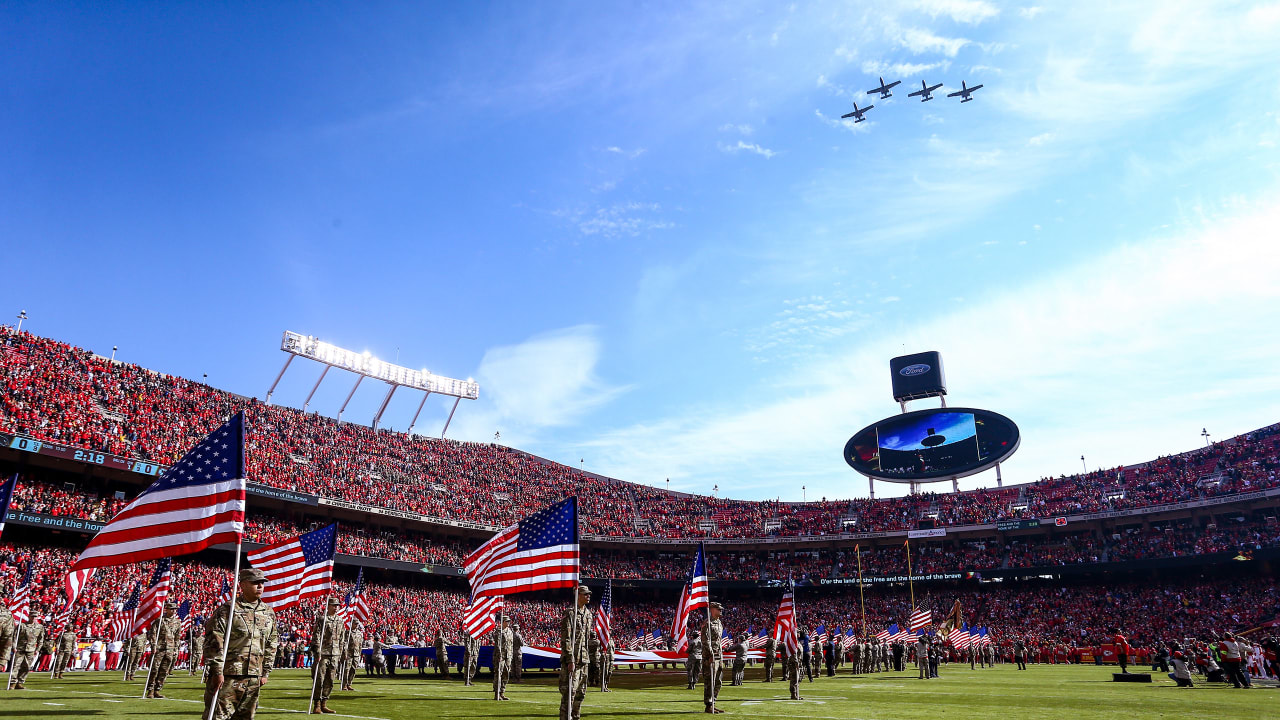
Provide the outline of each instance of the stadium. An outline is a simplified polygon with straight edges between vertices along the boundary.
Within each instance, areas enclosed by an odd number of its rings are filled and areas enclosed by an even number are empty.
[[[243,720],[319,715],[370,720],[483,717],[646,720],[696,713],[768,718],[1272,718],[1280,680],[1280,337],[1280,84],[1280,0],[1148,3],[901,0],[381,3],[18,3],[0,12],[5,90],[0,122],[0,258],[0,717]]]
[[[458,621],[470,601],[462,559],[495,532],[535,509],[575,496],[580,503],[582,582],[599,590],[610,583],[616,647],[650,662],[622,665],[614,686],[630,674],[652,683],[660,657],[642,651],[671,650],[672,615],[699,546],[705,547],[711,595],[728,607],[726,631],[762,648],[787,580],[794,580],[799,623],[840,648],[839,674],[852,659],[853,638],[870,638],[891,628],[903,639],[912,603],[941,620],[958,604],[964,619],[965,642],[948,642],[946,661],[963,668],[973,653],[966,631],[981,628],[1001,672],[1014,663],[1015,644],[1025,644],[1027,661],[1038,669],[1115,666],[1117,628],[1125,628],[1133,666],[1166,665],[1169,641],[1203,643],[1204,661],[1224,630],[1253,630],[1261,644],[1280,611],[1273,571],[1280,549],[1280,425],[1136,465],[980,491],[918,494],[895,498],[797,503],[739,501],[664,491],[581,471],[510,448],[427,438],[347,423],[226,393],[210,386],[118,362],[60,341],[4,329],[3,471],[18,478],[6,524],[3,569],[11,589],[32,564],[30,600],[51,612],[60,605],[62,576],[90,537],[169,465],[232,414],[245,412],[249,504],[244,537],[249,550],[337,522],[334,592],[349,599],[357,573],[363,574],[370,640],[379,640],[395,674],[415,677],[435,654],[409,651],[430,646],[438,632],[450,640],[452,661],[461,662]],[[87,638],[112,638],[111,621],[132,587],[149,583],[151,562],[109,568],[85,588],[69,621]],[[212,611],[235,548],[225,545],[174,563],[172,594],[189,602],[193,619]],[[558,645],[558,610],[564,598],[548,591],[508,598],[505,611],[519,624],[529,655],[526,677],[550,668],[533,650]],[[280,667],[302,667],[315,609],[304,604],[281,613]],[[1248,662],[1260,685],[1274,672],[1260,643]]]

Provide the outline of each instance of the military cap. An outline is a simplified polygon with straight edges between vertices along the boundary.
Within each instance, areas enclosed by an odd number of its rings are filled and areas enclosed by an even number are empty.
[[[708,609],[712,608],[717,609],[723,611],[723,605],[718,602],[708,602]]]
[[[583,585],[578,586],[578,594],[585,594],[590,596],[592,591],[589,586]]]
[[[240,571],[238,578],[239,582],[262,583],[266,582],[265,574],[261,570],[254,568],[245,568]]]
[[[164,603],[164,609],[176,609],[177,605],[173,600],[166,600]]]

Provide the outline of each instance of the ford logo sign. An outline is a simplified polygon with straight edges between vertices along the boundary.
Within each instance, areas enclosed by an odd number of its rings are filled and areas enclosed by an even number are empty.
[[[927,373],[931,370],[931,366],[927,364],[914,364],[904,367],[899,370],[899,374],[906,377],[921,375]]]

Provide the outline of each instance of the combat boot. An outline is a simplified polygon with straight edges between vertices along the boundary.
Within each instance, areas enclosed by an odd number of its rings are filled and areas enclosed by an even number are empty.
[[[331,709],[327,707],[327,702],[322,700],[319,705],[321,713],[326,714],[337,714],[336,711]]]

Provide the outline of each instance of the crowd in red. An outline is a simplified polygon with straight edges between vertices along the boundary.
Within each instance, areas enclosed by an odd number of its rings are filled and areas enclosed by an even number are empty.
[[[945,525],[984,523],[1003,518],[1040,517],[1140,507],[1276,487],[1280,437],[1274,427],[1182,455],[1161,458],[1141,466],[1117,468],[996,490],[805,503],[749,502],[674,493],[586,473],[501,446],[438,440],[346,423],[284,407],[270,406],[198,383],[106,359],[67,344],[2,327],[0,335],[0,429],[113,454],[169,463],[232,413],[245,409],[250,422],[249,473],[252,480],[266,485],[448,519],[500,526],[514,522],[527,509],[577,495],[584,532],[618,536],[687,537],[750,537],[764,535],[828,535],[843,530],[878,531],[911,529],[925,516]],[[104,499],[103,515],[113,503]]]
[[[1216,637],[1224,630],[1246,630],[1280,613],[1280,590],[1272,578],[1260,577],[1244,580],[1123,583],[1066,586],[1037,583],[995,587],[929,585],[915,588],[915,602],[941,620],[958,599],[966,623],[988,627],[996,638],[1030,638],[1036,642],[1085,646],[1099,643],[1116,627],[1128,628],[1135,644],[1194,637]],[[371,606],[370,633],[388,643],[430,641],[438,630],[454,641],[467,598],[464,592],[413,585],[399,585],[366,582],[366,596]],[[35,563],[32,598],[50,616],[60,607],[60,581],[75,553],[67,550],[0,543],[0,576],[6,596],[31,562]],[[84,637],[101,636],[108,615],[137,582],[146,582],[152,569],[151,563],[102,570],[86,587],[72,621]],[[797,593],[800,620],[809,627],[851,628],[860,633],[864,627],[857,588],[816,591],[801,587]],[[178,602],[190,600],[195,614],[207,617],[230,570],[179,558],[174,564],[173,598]],[[676,599],[674,589],[668,602],[637,601],[626,589],[614,587],[614,626],[618,637],[632,637],[636,632],[669,631]],[[527,644],[554,644],[564,603],[529,601],[518,595],[507,598],[507,609],[521,627]],[[872,634],[894,622],[905,624],[912,605],[908,588],[870,586],[865,591],[865,629]],[[727,600],[726,629],[735,632],[772,628],[781,590],[749,599]],[[316,600],[278,614],[282,629],[289,638],[304,639],[321,601]],[[334,591],[342,598],[351,590],[351,583],[337,580]]]

